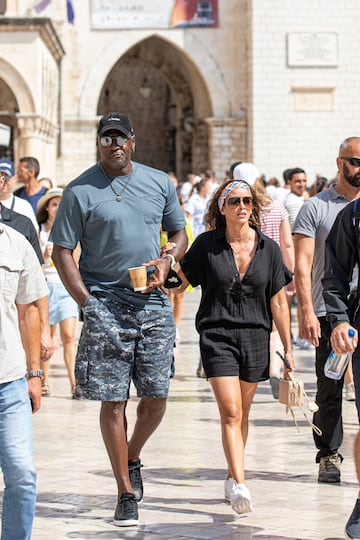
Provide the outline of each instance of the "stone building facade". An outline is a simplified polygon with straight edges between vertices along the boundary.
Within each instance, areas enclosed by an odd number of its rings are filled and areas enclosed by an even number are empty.
[[[68,23],[65,0],[51,0],[38,17],[33,0],[7,0],[6,11],[0,18],[0,123],[12,129],[9,146],[0,143],[0,153],[16,159],[25,155],[35,155],[41,162],[41,176],[51,176],[57,184],[65,184],[96,160],[96,125],[101,115],[116,110],[127,113],[133,118],[137,139],[137,150],[134,159],[165,170],[174,170],[181,180],[188,173],[212,169],[221,180],[232,161],[253,160],[267,176],[281,176],[282,170],[292,166],[303,166],[311,179],[318,172],[329,177],[336,175],[335,160],[339,142],[348,135],[359,134],[360,93],[357,88],[357,45],[359,40],[360,10],[355,0],[348,0],[347,10],[335,0],[304,0],[300,3],[293,0],[218,0],[218,26],[213,28],[126,28],[98,27],[94,24],[94,10],[108,3],[103,0],[72,0],[76,19],[72,25]]]

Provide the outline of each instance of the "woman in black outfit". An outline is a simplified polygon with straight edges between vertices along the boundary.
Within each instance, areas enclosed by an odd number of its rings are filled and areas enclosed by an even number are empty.
[[[213,195],[206,217],[209,230],[198,237],[180,262],[181,268],[179,275],[183,281],[182,286],[172,291],[182,292],[190,283],[194,287],[201,285],[202,297],[196,317],[196,327],[200,335],[200,351],[205,372],[214,392],[221,418],[223,446],[228,468],[225,484],[225,496],[236,513],[243,514],[252,511],[250,492],[245,484],[244,467],[244,450],[247,438],[249,411],[258,383],[269,378],[269,342],[273,319],[278,328],[286,358],[293,368],[294,363],[292,354],[289,311],[283,287],[286,283],[285,271],[279,247],[274,241],[262,234],[259,228],[259,207],[255,193],[246,181],[230,181],[223,184]]]

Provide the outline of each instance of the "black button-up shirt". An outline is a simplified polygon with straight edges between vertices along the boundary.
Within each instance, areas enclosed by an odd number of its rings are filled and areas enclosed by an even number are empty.
[[[199,332],[204,329],[220,327],[231,328],[237,327],[252,328],[264,328],[270,332],[272,328],[272,318],[270,306],[270,299],[286,284],[285,269],[279,247],[274,241],[257,230],[259,239],[255,254],[242,280],[236,265],[232,251],[225,237],[225,227],[200,234],[180,262],[182,270],[193,287],[200,285],[202,289],[202,297],[196,317],[196,327]]]

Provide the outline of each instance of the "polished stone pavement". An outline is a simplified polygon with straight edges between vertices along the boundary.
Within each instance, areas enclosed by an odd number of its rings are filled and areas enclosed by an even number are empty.
[[[172,382],[166,417],[142,453],[145,497],[139,511],[140,525],[138,529],[120,529],[113,526],[112,520],[116,502],[116,488],[99,429],[99,403],[71,400],[60,347],[51,362],[51,397],[43,399],[42,408],[34,417],[36,463],[38,474],[38,491],[37,508],[32,540],[92,539],[181,540],[189,539],[214,540],[282,539],[287,540],[335,540],[344,538],[344,525],[357,497],[357,486],[352,455],[353,440],[358,428],[354,402],[344,402],[344,417],[345,435],[342,451],[344,458],[341,485],[318,485],[317,468],[311,430],[301,413],[297,413],[301,430],[298,434],[290,416],[285,414],[285,407],[273,399],[268,382],[260,384],[252,407],[246,457],[246,478],[253,497],[254,512],[244,516],[235,515],[223,498],[223,483],[225,468],[217,408],[209,384],[195,375],[198,358],[198,340],[194,325],[194,317],[200,293],[196,290],[185,294],[185,307],[180,329],[182,339],[176,350],[176,375]],[[314,395],[314,352],[297,350],[296,354],[298,370],[310,395]],[[129,430],[133,423],[137,398],[132,398],[128,406]]]

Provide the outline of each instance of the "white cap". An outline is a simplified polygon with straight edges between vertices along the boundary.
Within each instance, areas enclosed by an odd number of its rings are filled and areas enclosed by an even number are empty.
[[[256,179],[260,177],[260,173],[255,165],[249,162],[243,162],[238,165],[234,168],[233,175],[233,180],[241,180],[246,181],[249,185],[253,185]]]

